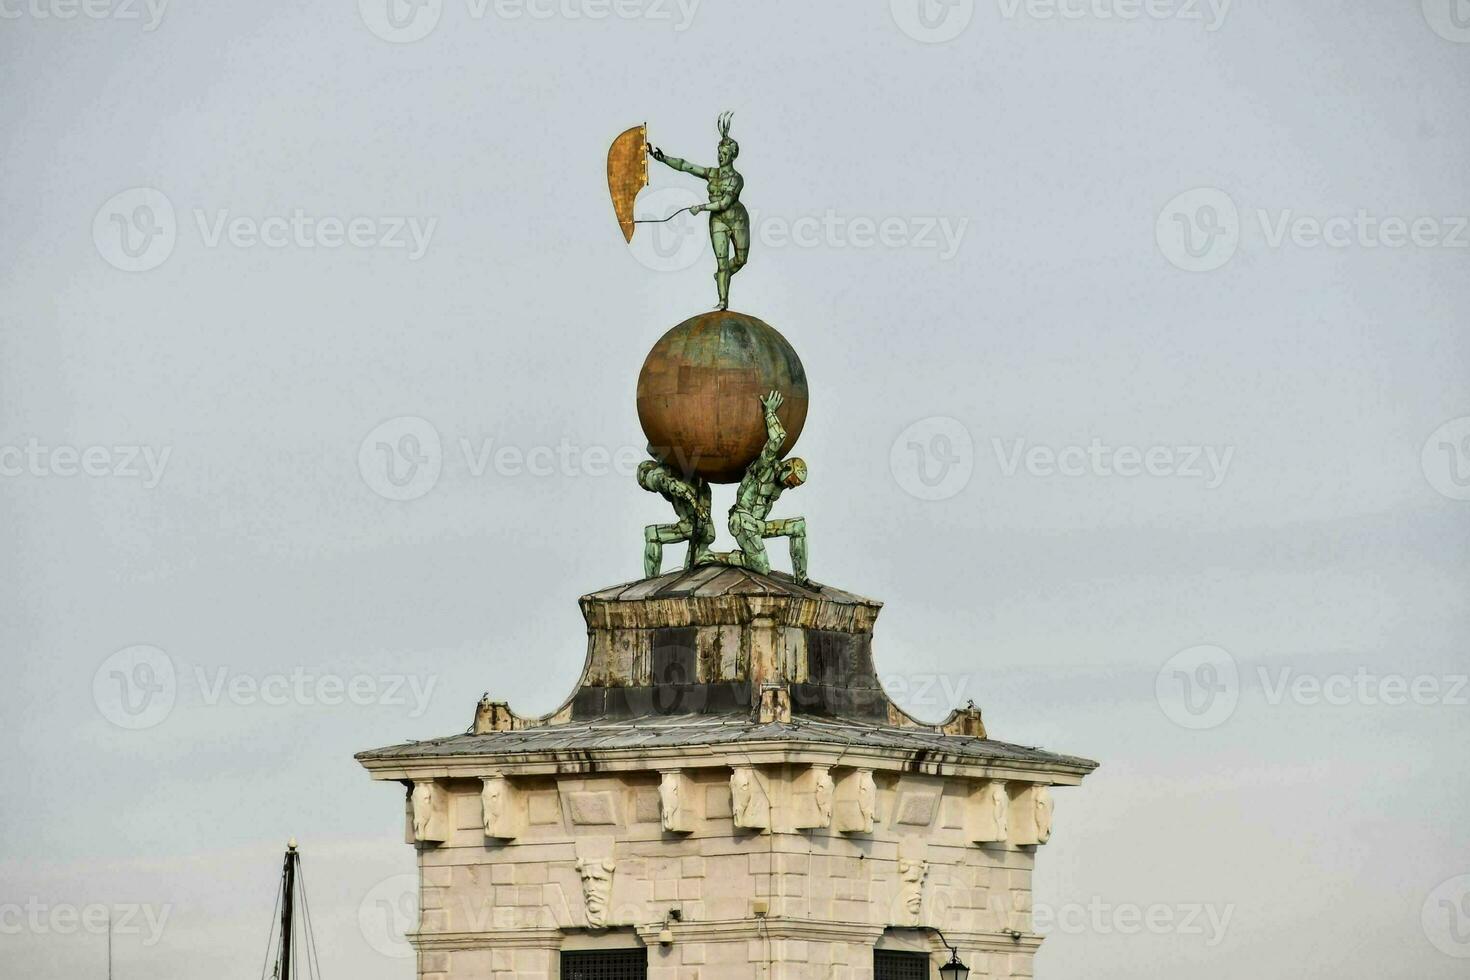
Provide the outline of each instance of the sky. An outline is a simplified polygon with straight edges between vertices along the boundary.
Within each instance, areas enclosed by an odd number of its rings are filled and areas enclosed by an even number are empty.
[[[711,163],[717,113],[732,109],[754,239],[731,304],[781,329],[804,360],[812,398],[800,449],[812,476],[777,509],[807,517],[814,578],[883,601],[874,654],[893,697],[930,722],[974,698],[995,738],[1100,760],[1082,787],[1057,792],[1055,835],[1039,858],[1035,902],[1051,933],[1036,961],[1039,977],[1463,977],[1470,948],[1466,533],[1470,531],[1470,181],[1470,3],[1156,0],[899,0],[829,5],[704,0],[0,1],[0,458],[4,783],[0,791],[0,974],[45,978],[103,976],[106,914],[112,914],[117,978],[255,977],[286,838],[299,840],[326,975],[406,980],[401,901],[414,866],[397,786],[373,783],[351,757],[358,750],[464,730],[483,691],[526,715],[551,710],[570,693],[586,649],[576,597],[641,575],[641,528],[666,513],[629,475],[642,442],[632,399],[641,358],[666,329],[715,301],[703,216],[619,235],[604,183],[607,144],[640,121],[669,154]],[[658,167],[637,209],[658,218],[698,199],[699,182]]]

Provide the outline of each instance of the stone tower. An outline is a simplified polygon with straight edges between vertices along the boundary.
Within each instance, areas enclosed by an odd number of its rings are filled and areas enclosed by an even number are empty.
[[[956,958],[978,978],[1030,978],[1039,938],[1031,932],[1031,876],[1036,854],[1052,833],[1052,787],[1078,784],[1096,763],[992,740],[973,705],[932,726],[916,721],[888,700],[874,668],[873,630],[880,603],[786,575],[715,565],[664,574],[582,597],[589,645],[581,678],[563,706],[543,718],[525,718],[489,698],[479,704],[470,733],[362,752],[356,757],[373,777],[406,787],[405,837],[419,852],[421,922],[413,941],[422,980],[485,980],[511,978],[721,980],[931,977]]]

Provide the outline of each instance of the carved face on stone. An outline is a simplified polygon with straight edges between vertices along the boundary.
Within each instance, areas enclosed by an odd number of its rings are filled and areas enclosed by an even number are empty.
[[[899,863],[899,869],[902,882],[902,896],[905,907],[910,915],[917,918],[922,910],[922,889],[927,870],[926,861],[901,859]]]
[[[582,880],[584,895],[589,923],[599,927],[605,924],[609,901],[612,875],[615,868],[614,862],[606,860],[580,860],[576,861],[576,868]]]

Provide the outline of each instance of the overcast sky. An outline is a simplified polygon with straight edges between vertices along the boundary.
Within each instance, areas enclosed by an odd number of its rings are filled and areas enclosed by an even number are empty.
[[[640,436],[632,396],[641,358],[664,329],[714,303],[703,217],[619,236],[603,179],[607,143],[639,121],[670,154],[712,162],[717,112],[731,109],[756,237],[732,303],[784,331],[805,361],[812,405],[800,446],[812,479],[778,508],[808,518],[813,577],[881,600],[877,664],[898,699],[931,721],[973,697],[995,737],[1100,759],[1083,788],[1057,793],[1057,834],[1040,855],[1036,903],[1059,912],[1036,966],[1042,977],[1462,977],[1470,947],[1466,532],[1470,530],[1470,181],[1470,6],[1461,0],[1359,2],[899,0],[836,4],[654,0],[407,0],[211,2],[0,0],[0,489],[7,513],[0,644],[4,657],[0,974],[47,978],[103,976],[97,909],[114,911],[117,978],[255,977],[285,839],[299,837],[327,977],[411,978],[385,914],[413,867],[398,788],[369,781],[353,751],[463,730],[483,690],[525,714],[551,710],[569,693],[585,654],[577,596],[641,574],[641,527],[666,513],[625,474]],[[658,168],[638,210],[655,218],[693,201],[698,181]],[[1167,925],[1138,933],[1130,908]]]

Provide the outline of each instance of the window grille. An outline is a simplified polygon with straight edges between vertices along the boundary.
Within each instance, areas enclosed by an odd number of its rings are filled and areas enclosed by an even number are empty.
[[[885,950],[874,950],[874,972],[875,980],[930,980],[930,957],[928,953]]]
[[[645,949],[621,949],[619,950],[567,951],[561,953],[561,980],[647,980],[647,954]]]

